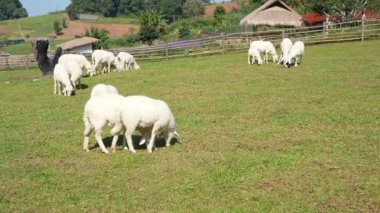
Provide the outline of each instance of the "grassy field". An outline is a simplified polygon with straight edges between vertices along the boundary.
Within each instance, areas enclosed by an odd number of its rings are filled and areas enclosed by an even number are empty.
[[[25,37],[28,35],[33,38],[36,37],[46,36],[50,33],[54,32],[53,25],[54,21],[59,21],[57,22],[62,23],[63,18],[66,17],[64,13],[53,13],[51,14],[32,17],[23,18],[15,20],[0,21],[0,28],[3,28],[5,30],[5,34],[0,36],[5,36],[9,39],[22,38],[20,31],[17,24],[19,24],[21,30]]]
[[[36,70],[24,70],[0,73],[1,144],[0,149],[0,207],[1,211],[22,212],[83,211],[112,212],[116,211],[145,212],[372,212],[380,212],[380,160],[379,156],[380,126],[379,111],[380,97],[380,41],[370,41],[363,43],[345,43],[306,47],[304,61],[299,67],[287,69],[273,63],[265,66],[248,66],[245,53],[240,53],[157,62],[141,63],[142,71],[117,73],[82,79],[87,88],[70,97],[53,95],[53,82],[51,77],[32,82],[33,77],[40,77],[40,72]],[[109,155],[101,153],[92,135],[90,145],[93,149],[88,153],[82,151],[83,133],[82,112],[92,87],[98,83],[114,84],[123,95],[140,94],[166,100],[176,117],[177,129],[183,140],[168,148],[159,146],[151,155],[143,147],[139,147],[136,154],[120,150]],[[111,140],[108,128],[103,133],[104,140],[109,146]],[[134,143],[139,139],[137,134]]]

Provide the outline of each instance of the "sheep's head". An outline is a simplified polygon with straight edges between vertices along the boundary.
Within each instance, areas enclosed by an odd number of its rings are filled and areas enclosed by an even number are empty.
[[[72,85],[70,85],[66,86],[63,90],[63,94],[66,96],[71,96],[72,93],[74,89]]]
[[[276,54],[272,55],[273,62],[275,62],[275,64],[278,60],[278,56],[279,55]]]
[[[93,76],[97,73],[95,73],[95,70],[96,72],[95,67],[90,67],[92,68],[87,69],[87,73],[91,76]]]

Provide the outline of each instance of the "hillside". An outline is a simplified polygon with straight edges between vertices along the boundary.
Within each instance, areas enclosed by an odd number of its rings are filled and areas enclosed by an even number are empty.
[[[53,13],[53,14],[24,18],[16,20],[0,21],[0,38],[14,39],[19,38],[25,38],[29,37],[33,38],[54,35],[53,24],[56,20],[61,23],[65,17],[67,20],[68,27],[63,30],[64,35],[58,36],[58,39],[71,39],[75,37],[84,33],[86,29],[90,28],[91,26],[95,26],[99,28],[103,28],[110,31],[110,37],[119,37],[137,30],[138,29],[137,20],[130,18],[120,17],[112,19],[113,18],[105,18],[101,17],[98,21],[94,22],[84,21],[75,21],[73,22],[69,21],[65,13]]]

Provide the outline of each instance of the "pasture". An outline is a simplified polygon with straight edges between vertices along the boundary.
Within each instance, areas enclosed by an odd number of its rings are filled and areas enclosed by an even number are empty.
[[[248,66],[246,52],[195,58],[187,58],[156,62],[139,63],[143,69],[139,71],[115,73],[85,78],[81,82],[88,86],[71,97],[53,95],[53,80],[49,77],[36,81],[31,80],[42,75],[39,70],[27,70],[0,72],[0,108],[1,112],[0,139],[0,207],[1,211],[24,212],[78,211],[101,212],[127,211],[134,212],[316,212],[338,211],[349,212],[378,212],[380,208],[380,159],[379,155],[380,127],[379,111],[380,97],[380,41],[361,42],[307,46],[301,66],[288,69],[273,63],[263,66]],[[117,152],[107,155],[100,152],[92,133],[89,153],[82,152],[83,134],[82,112],[92,87],[98,83],[112,84],[124,95],[140,94],[164,100],[169,104],[176,118],[177,128],[182,140],[170,147],[158,147],[151,155],[142,147],[137,146],[139,136],[134,137],[137,154],[121,150],[120,142]],[[103,138],[108,147],[111,141],[108,128],[103,133]]]

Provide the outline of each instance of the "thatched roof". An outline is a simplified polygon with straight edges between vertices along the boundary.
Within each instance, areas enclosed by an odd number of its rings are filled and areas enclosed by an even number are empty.
[[[268,0],[267,2],[257,9],[249,14],[240,21],[240,25],[285,25],[297,27],[301,27],[302,23],[302,17],[290,7],[281,0]]]
[[[99,40],[98,39],[90,37],[83,37],[81,38],[76,39],[57,45],[57,46],[62,48],[62,50],[69,50],[78,47],[90,44],[95,42]]]

